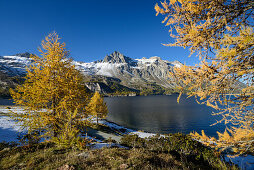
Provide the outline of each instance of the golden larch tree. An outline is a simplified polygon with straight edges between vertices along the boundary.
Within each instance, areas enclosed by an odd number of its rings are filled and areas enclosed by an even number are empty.
[[[195,54],[199,57],[200,63],[192,67],[185,65],[179,68],[175,67],[174,73],[170,75],[174,77],[178,84],[180,95],[186,90],[188,96],[195,96],[201,102],[218,110],[216,114],[221,115],[222,119],[216,123],[224,122],[225,124],[230,123],[232,128],[229,130],[234,140],[228,140],[235,142],[242,142],[247,150],[254,138],[254,82],[254,48],[253,15],[254,4],[254,0],[172,0],[165,1],[155,5],[156,12],[165,16],[163,23],[170,27],[170,34],[176,41],[173,43],[164,45],[186,47],[190,49],[190,55]],[[219,137],[223,139],[223,134],[219,132]],[[228,136],[228,132],[224,132],[224,137]],[[237,137],[238,134],[242,136],[241,138]]]
[[[99,118],[101,119],[106,118],[108,111],[106,103],[105,104],[103,97],[99,94],[100,93],[96,91],[90,101],[88,105],[87,106],[86,110],[88,114],[96,117],[97,124],[98,124],[98,120]]]
[[[10,90],[11,95],[17,105],[22,106],[25,110],[24,114],[13,113],[13,117],[19,121],[21,121],[23,127],[28,129],[28,133],[31,133],[38,130],[40,133],[39,137],[44,137],[54,141],[64,141],[66,142],[71,141],[78,136],[79,129],[77,129],[79,125],[83,124],[87,117],[84,110],[88,100],[88,94],[86,89],[82,82],[82,76],[72,63],[72,59],[68,58],[69,53],[65,47],[65,43],[58,42],[60,39],[56,33],[51,33],[42,41],[41,48],[39,50],[41,54],[41,58],[35,55],[30,55],[34,61],[27,69],[27,73],[24,84],[17,86],[15,90]]]

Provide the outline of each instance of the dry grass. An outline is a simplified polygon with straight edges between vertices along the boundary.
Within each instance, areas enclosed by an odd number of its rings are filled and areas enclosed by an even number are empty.
[[[192,155],[189,151],[193,149],[198,150],[205,151],[203,147],[195,143],[188,145],[190,148],[182,147],[180,152],[174,145],[178,145],[179,142],[184,142],[185,138],[180,141],[175,141],[168,147],[169,143],[162,143],[163,140],[159,139],[153,139],[147,143],[141,140],[136,140],[136,137],[127,137],[125,143],[129,143],[134,144],[131,140],[135,139],[135,147],[130,147],[129,149],[117,148],[104,148],[97,150],[92,150],[88,148],[81,150],[71,148],[67,149],[59,148],[52,144],[48,143],[42,143],[28,146],[28,145],[20,147],[10,146],[6,144],[0,145],[0,169],[56,169],[65,165],[69,165],[75,169],[236,169],[236,167],[228,165],[216,158],[210,151],[206,150],[208,152],[199,157],[198,158],[198,153]],[[208,163],[207,159],[215,160]],[[192,147],[202,147],[200,148],[191,148]],[[142,143],[138,145],[138,141]],[[165,150],[164,148],[168,148],[169,150]],[[173,139],[177,139],[178,136]]]

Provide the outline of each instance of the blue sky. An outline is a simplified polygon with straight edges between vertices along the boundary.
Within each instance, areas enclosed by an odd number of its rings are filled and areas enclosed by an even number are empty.
[[[155,15],[154,5],[159,0],[0,0],[0,20],[1,24],[0,29],[0,55],[10,55],[27,51],[32,53],[39,54],[37,49],[45,36],[55,30],[66,44],[71,53],[71,57],[78,61],[89,62],[101,59],[106,55],[118,50],[125,55],[134,58],[138,58],[155,56],[159,56],[163,59],[171,61],[177,60],[190,65],[197,63],[198,59],[194,57],[188,58],[189,50],[178,47],[166,47],[161,44],[175,41],[169,37],[168,28],[161,23],[163,17]]]

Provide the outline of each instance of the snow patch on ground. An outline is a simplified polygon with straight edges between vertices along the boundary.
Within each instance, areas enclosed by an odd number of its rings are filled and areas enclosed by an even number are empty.
[[[109,122],[105,120],[100,120],[99,123],[102,124],[103,124],[113,129],[119,130],[120,131],[124,130],[125,132],[122,134],[130,134],[137,135],[141,138],[147,138],[152,137],[156,135],[155,133],[151,133],[138,131],[131,129],[129,129],[125,127],[121,126],[111,122]],[[97,121],[93,120],[93,124],[94,123]],[[161,136],[163,136],[162,134]]]
[[[16,122],[9,117],[5,116],[1,116],[0,119],[0,142],[4,142],[2,141],[9,142],[13,141],[17,142],[18,140],[17,138],[19,133],[21,132],[25,132],[25,131],[21,129],[21,124]]]
[[[123,148],[128,149],[128,148],[116,143],[110,143],[112,144],[108,143],[94,143],[90,145],[90,149],[100,149],[104,147],[110,148],[113,147]]]
[[[134,130],[130,129],[124,127],[111,122],[109,122],[105,120],[100,120],[99,123],[102,124],[103,124],[114,130],[114,129],[117,130],[121,131],[123,130],[126,131],[122,134],[128,134],[132,132],[136,132]],[[93,123],[96,123],[96,120],[93,120]]]
[[[138,135],[140,138],[147,138],[155,136],[157,134],[152,133],[142,132],[137,131],[135,132],[131,132],[130,134]]]
[[[98,124],[99,122],[99,124],[103,124],[114,130],[116,130],[123,131],[124,129],[123,135],[124,134],[130,134],[137,135],[141,138],[147,138],[152,137],[156,135],[155,133],[151,133],[138,131],[131,129],[129,129],[125,127],[121,126],[111,122],[109,122],[106,120],[99,120]],[[92,123],[96,123],[96,119],[92,119]],[[163,136],[162,134],[161,136]]]
[[[13,106],[9,108],[5,107],[0,107],[0,114],[1,112],[7,114],[8,114],[12,112],[14,112],[20,114],[24,113],[24,109],[23,109],[20,107],[13,107]]]

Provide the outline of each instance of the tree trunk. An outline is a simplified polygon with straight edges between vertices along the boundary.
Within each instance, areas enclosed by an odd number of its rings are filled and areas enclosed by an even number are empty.
[[[53,108],[53,114],[55,118],[56,116],[56,98],[57,97],[53,96],[53,102],[52,100],[53,104],[52,102]],[[56,132],[55,128],[57,125],[57,121],[59,120],[55,120],[55,122],[53,124],[53,129],[54,127],[53,132],[53,136],[56,137],[57,137],[57,130]]]

